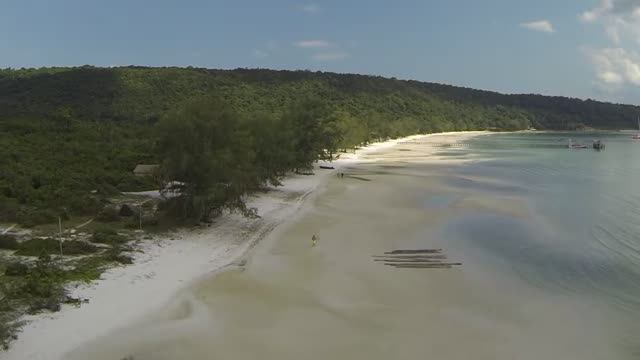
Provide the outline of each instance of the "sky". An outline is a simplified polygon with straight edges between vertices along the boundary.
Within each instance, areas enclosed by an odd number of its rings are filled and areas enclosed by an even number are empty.
[[[395,0],[340,1],[336,0],[218,0],[0,0],[0,68],[89,65],[104,66],[143,65],[152,66],[187,66],[230,69],[239,68],[301,69],[366,74],[434,82],[512,93],[534,93],[640,104],[640,0]]]

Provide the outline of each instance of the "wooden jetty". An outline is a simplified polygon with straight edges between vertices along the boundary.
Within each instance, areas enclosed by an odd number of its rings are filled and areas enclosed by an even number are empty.
[[[446,254],[444,254],[442,249],[401,249],[385,252],[384,255],[372,255],[374,262],[379,262],[391,267],[398,269],[449,269],[457,266],[461,266],[462,262],[448,262]]]

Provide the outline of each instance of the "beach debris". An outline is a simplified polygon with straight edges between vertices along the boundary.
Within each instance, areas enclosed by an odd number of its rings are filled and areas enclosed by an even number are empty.
[[[335,167],[331,166],[320,165],[319,168],[322,169],[335,169]]]
[[[384,265],[402,269],[449,269],[455,266],[461,266],[462,262],[447,262],[447,256],[444,254],[442,249],[401,249],[385,252],[384,255],[372,255],[374,262],[382,262]]]
[[[373,180],[366,178],[352,175],[348,175],[348,178],[356,179],[357,180],[364,181],[368,182]],[[342,177],[344,177],[344,174],[342,174]]]

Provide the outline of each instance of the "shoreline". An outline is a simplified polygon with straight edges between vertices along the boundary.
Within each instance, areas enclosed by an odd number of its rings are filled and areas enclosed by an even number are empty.
[[[65,354],[83,344],[127,325],[163,307],[182,289],[197,280],[243,262],[243,258],[250,256],[251,250],[259,241],[275,233],[284,226],[294,222],[309,199],[321,193],[320,188],[341,168],[352,163],[377,160],[363,157],[377,151],[393,147],[403,142],[442,137],[451,142],[462,141],[491,132],[479,131],[469,131],[416,135],[370,144],[351,153],[342,153],[339,159],[330,163],[320,162],[316,164],[313,176],[295,175],[285,178],[281,187],[275,188],[266,193],[252,196],[247,204],[258,209],[259,219],[246,219],[238,215],[226,215],[214,220],[212,227],[176,231],[154,239],[138,241],[134,246],[140,251],[134,255],[134,264],[108,269],[99,280],[88,284],[81,284],[68,290],[72,296],[89,299],[88,303],[77,308],[65,304],[59,312],[26,316],[21,319],[27,321],[8,351],[0,353],[0,359],[61,359]],[[319,164],[335,166],[333,170],[318,169]]]

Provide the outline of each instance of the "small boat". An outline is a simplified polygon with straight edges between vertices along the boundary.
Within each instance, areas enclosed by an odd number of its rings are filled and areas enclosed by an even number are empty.
[[[569,139],[568,149],[584,149],[588,148],[588,146],[584,144],[574,143],[573,144],[572,139]]]
[[[640,116],[638,119],[638,128],[639,132],[633,135],[631,139],[640,140]]]
[[[600,140],[594,140],[593,143],[593,149],[598,150],[604,150],[605,148],[605,144]]]

